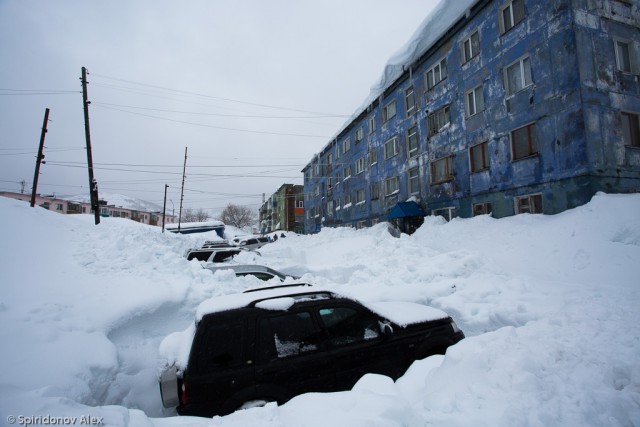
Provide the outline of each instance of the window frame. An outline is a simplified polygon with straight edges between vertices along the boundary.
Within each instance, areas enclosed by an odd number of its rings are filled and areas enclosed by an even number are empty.
[[[354,138],[355,140],[355,144],[357,144],[363,140],[364,138],[364,133],[363,126],[361,126],[356,130]]]
[[[453,168],[453,155],[449,155],[440,158],[431,162],[430,164],[431,180],[431,184],[434,185],[452,181],[454,179]],[[444,162],[445,166],[445,176],[441,179],[436,179],[436,169],[439,163]]]
[[[397,116],[397,107],[396,100],[392,100],[383,107],[382,115],[383,121],[383,123],[385,123]],[[393,104],[393,114],[389,115],[390,108]]]
[[[373,134],[374,133],[376,129],[376,125],[375,116],[371,115],[373,116],[369,117],[369,135]]]
[[[640,114],[635,113],[631,112],[623,111],[620,113],[621,117],[622,139],[625,146],[629,147],[633,147],[640,148]],[[628,119],[624,120],[626,116]]]
[[[420,193],[420,176],[419,167],[417,166],[412,168],[407,171],[407,185],[408,193],[411,195]],[[412,173],[415,173],[415,176],[412,176]]]
[[[480,46],[479,29],[475,29],[470,35],[463,40],[461,44],[462,60],[463,65],[475,58],[479,56],[480,52]],[[474,35],[476,39],[476,43],[474,43]],[[469,46],[468,53],[467,50],[467,46]],[[469,53],[469,56],[466,54]]]
[[[507,98],[509,98],[522,91],[534,85],[533,78],[533,70],[531,57],[528,53],[504,67],[503,72],[504,86]],[[519,88],[512,88],[510,83],[509,74],[509,70],[518,64],[519,69],[520,83],[523,85]],[[528,73],[526,72],[525,61],[528,63]],[[527,77],[531,80],[527,83]]]
[[[519,24],[525,20],[526,15],[526,11],[524,5],[524,0],[510,0],[499,8],[499,26],[501,36],[507,33],[514,28]],[[516,3],[520,4],[522,15],[518,21],[516,21],[517,17],[514,12],[514,4]],[[507,29],[507,24],[504,19],[504,12],[509,9],[510,26]]]
[[[412,158],[418,156],[419,152],[419,142],[418,129],[417,125],[415,125],[410,127],[407,131],[406,141],[407,145],[407,157]],[[415,148],[412,149],[412,141],[415,141]],[[413,133],[410,132],[413,130]]]
[[[351,142],[350,138],[346,138],[346,139],[342,141],[342,154],[346,154],[351,148]]]
[[[492,217],[492,203],[490,202],[480,202],[478,203],[473,203],[472,208],[472,216],[487,215],[491,215]]]
[[[371,200],[378,200],[380,197],[380,182],[376,181],[370,183],[370,190]]]
[[[524,213],[537,214],[544,214],[544,208],[542,196],[542,193],[533,193],[528,195],[518,196],[514,197],[514,210],[516,215]],[[526,199],[529,207],[527,211],[523,211],[519,202]],[[539,212],[537,209],[536,202],[539,201]],[[536,212],[532,212],[532,210],[536,210]]]
[[[366,201],[366,192],[364,188],[356,190],[356,205],[360,205],[365,203]]]
[[[636,59],[633,40],[626,39],[618,37],[613,37],[614,47],[614,52],[616,63],[616,67],[617,71],[627,74],[636,74]],[[622,63],[621,53],[619,49],[620,45],[624,45],[626,47],[626,51],[628,64],[627,63],[628,69],[623,66],[626,65]]]
[[[469,151],[470,173],[477,173],[486,170],[490,168],[490,158],[488,150],[488,141],[484,141],[477,144],[473,145],[469,147]],[[473,153],[480,147],[481,160],[480,158],[481,167],[477,168],[475,167],[476,154]]]
[[[439,133],[449,124],[451,123],[450,112],[450,104],[442,107],[428,115],[428,134],[430,138]],[[444,119],[443,124],[439,124],[441,115]],[[439,126],[434,126],[434,123],[438,125]]]
[[[398,138],[399,137],[395,136],[386,141],[384,144],[384,160],[388,160],[398,155],[399,153],[399,143]],[[393,143],[393,153],[389,155],[388,150],[387,148],[389,143]]]
[[[413,85],[404,91],[405,107],[405,113],[406,117],[409,117],[417,112],[417,108],[415,95],[415,91]]]
[[[485,107],[484,99],[483,84],[481,84],[465,92],[465,108],[466,118],[472,117],[484,111]],[[482,100],[481,101],[481,108],[478,107],[478,99]],[[473,105],[473,111],[471,110]],[[473,100],[470,99],[473,98]]]
[[[391,177],[385,178],[384,185],[385,198],[396,194],[400,192],[399,185],[399,177],[397,176],[393,176]],[[391,186],[390,183],[395,183]]]
[[[345,181],[351,178],[351,165],[349,164],[350,165],[346,165],[343,170],[343,181]]]
[[[365,156],[361,156],[360,158],[356,159],[355,164],[355,175],[358,175],[364,172],[365,170]]]
[[[538,155],[539,151],[538,142],[535,131],[536,129],[536,122],[532,122],[522,126],[521,126],[510,131],[509,135],[510,139],[511,153],[512,157],[512,161],[517,161],[523,159],[529,158]],[[527,129],[527,154],[520,156],[516,157],[517,152],[516,145],[520,141],[516,141],[514,137],[515,133],[523,129]]]
[[[372,166],[376,165],[378,162],[378,152],[376,148],[373,148],[368,151],[369,165]]]
[[[446,56],[444,56],[428,69],[425,74],[425,79],[427,90],[431,90],[448,77],[448,73],[447,60]],[[435,77],[437,68],[439,79],[436,81]],[[433,78],[429,79],[430,74]]]

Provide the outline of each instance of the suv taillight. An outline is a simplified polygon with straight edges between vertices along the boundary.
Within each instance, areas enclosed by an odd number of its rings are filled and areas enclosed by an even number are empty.
[[[181,405],[186,405],[188,402],[188,387],[187,382],[183,379],[179,384],[179,389],[180,399]]]

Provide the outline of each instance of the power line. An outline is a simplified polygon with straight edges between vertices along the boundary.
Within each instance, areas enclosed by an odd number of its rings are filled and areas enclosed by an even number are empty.
[[[43,89],[0,89],[0,92],[8,92],[6,93],[0,93],[0,96],[21,96],[44,95],[62,95],[77,94],[82,92],[77,91],[65,90]]]
[[[172,122],[186,124],[196,126],[218,129],[239,132],[262,134],[281,136],[305,137],[314,138],[321,138],[325,139],[329,137],[322,135],[315,135],[301,134],[287,133],[242,129],[211,125],[180,120],[140,113],[102,105],[97,105],[98,107],[122,112],[129,114],[137,115],[150,118]]]
[[[325,118],[347,118],[350,116],[334,114],[321,115],[305,116],[284,116],[262,115],[233,114],[213,113],[201,112],[185,111],[165,109],[118,104],[98,102],[93,102],[92,105],[97,105],[115,107],[127,108],[143,110],[181,114],[224,117],[241,118],[254,118],[277,119],[302,119]]]
[[[331,116],[332,114],[311,111],[263,104],[232,99],[208,95],[200,93],[173,89],[155,85],[117,78],[93,73],[92,76],[99,77],[110,80],[123,82],[156,89],[164,90],[170,92],[205,98],[219,100],[247,105],[255,106],[264,108],[277,109],[287,111],[292,111],[305,113],[324,116]],[[350,117],[347,115],[340,115],[346,117]]]

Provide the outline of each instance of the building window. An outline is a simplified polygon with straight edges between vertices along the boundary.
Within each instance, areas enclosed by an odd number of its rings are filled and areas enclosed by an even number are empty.
[[[419,172],[419,168],[418,167],[414,168],[413,168],[408,171],[408,186],[409,194],[415,194],[420,192]]]
[[[418,141],[417,126],[413,126],[407,130],[407,151],[409,157],[413,157],[417,156],[418,152]]]
[[[372,166],[376,164],[377,164],[377,151],[376,149],[372,149],[368,152],[369,160],[369,164]]]
[[[492,213],[492,207],[491,203],[487,202],[482,202],[484,203],[477,203],[473,204],[473,216],[483,215],[487,215]]]
[[[365,160],[364,156],[359,158],[358,158],[355,163],[355,171],[356,175],[360,174],[360,173],[364,172],[365,168]]]
[[[63,204],[58,203],[57,205],[56,203],[56,210],[59,211],[63,211]]]
[[[631,73],[633,72],[633,67],[632,63],[634,62],[633,47],[632,43],[627,40],[616,39],[614,40],[617,69],[622,72]]]
[[[371,134],[376,130],[376,126],[375,117],[373,116],[369,118],[369,134]]]
[[[410,87],[410,88],[405,91],[405,101],[406,117],[410,116],[415,113],[416,109],[415,99],[415,95],[413,86]]]
[[[385,182],[385,196],[389,196],[395,194],[399,191],[399,180],[397,176],[395,177],[391,177],[386,179]]]
[[[500,26],[500,31],[502,35],[507,32],[512,28],[524,20],[525,13],[524,6],[524,0],[512,0],[503,5],[500,9],[500,16],[499,20]]]
[[[542,200],[541,194],[532,194],[534,195],[529,195],[515,198],[515,208],[516,214],[527,213],[535,214],[539,214],[543,213]]]
[[[365,202],[365,189],[361,189],[356,191],[356,204],[361,204]]]
[[[344,140],[342,144],[342,152],[343,154],[349,151],[350,149],[350,138],[348,138]]]
[[[333,185],[333,179],[330,175],[327,179],[327,185],[329,190],[331,190]]]
[[[440,132],[444,127],[450,123],[449,105],[445,107],[440,109],[433,113],[428,116],[428,133],[430,137]]]
[[[398,154],[398,139],[399,138],[395,137],[387,141],[384,145],[384,152],[385,160],[386,160]]]
[[[443,58],[431,68],[427,72],[426,76],[427,84],[427,88],[431,89],[447,77],[447,69],[446,58]]]
[[[366,228],[366,220],[361,220],[356,222],[356,229],[361,229]]]
[[[344,169],[344,179],[345,181],[351,177],[351,169],[350,165],[347,165]]]
[[[326,213],[328,217],[333,217],[334,206],[334,202],[335,201],[331,200],[327,202],[327,211]]]
[[[320,175],[320,166],[317,162],[314,166],[314,177],[319,177]]]
[[[346,208],[351,206],[352,202],[352,197],[350,193],[346,193],[348,194],[345,194],[343,208]]]
[[[395,100],[387,104],[383,109],[383,122],[386,122],[396,116],[396,102]]]
[[[485,110],[483,91],[483,86],[481,85],[467,92],[465,96],[465,102],[467,118],[473,116]]]
[[[451,180],[453,179],[453,170],[452,172],[453,164],[452,158],[453,157],[449,156],[435,161],[431,163],[431,182],[435,184]]]
[[[443,217],[446,221],[450,221],[457,216],[456,215],[455,207],[445,207],[447,208],[436,209],[432,211],[432,215],[435,216],[439,216]]]
[[[480,51],[479,32],[476,30],[471,36],[464,40],[462,44],[463,64],[469,61],[478,55]]]
[[[298,208],[304,208],[304,201],[302,200],[298,200],[296,201],[295,202],[295,207]]]
[[[380,191],[380,187],[379,182],[372,182],[370,185],[370,189],[371,199],[374,200],[379,199]]]
[[[317,185],[315,187],[314,194],[317,198],[319,195],[319,187]]]
[[[537,141],[535,134],[535,123],[533,123],[515,130],[511,132],[512,158],[514,161],[534,155],[538,152]]]
[[[358,128],[355,134],[355,142],[356,144],[362,141],[364,133],[363,131],[363,127],[359,127],[361,128]]]
[[[490,163],[489,159],[488,146],[488,142],[484,142],[469,148],[470,162],[470,168],[472,173],[478,172],[489,168]]]
[[[340,158],[340,154],[341,152],[340,148],[338,144],[336,144],[335,153],[335,157],[336,161]]]
[[[533,84],[531,68],[531,61],[529,56],[526,56],[506,67],[504,71],[505,87],[507,96],[510,96]]]
[[[638,114],[628,113],[621,113],[622,121],[623,140],[625,145],[629,146],[640,147],[640,120]]]

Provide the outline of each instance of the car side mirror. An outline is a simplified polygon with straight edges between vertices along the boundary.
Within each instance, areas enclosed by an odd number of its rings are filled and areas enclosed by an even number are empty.
[[[387,337],[393,335],[394,332],[392,327],[390,323],[388,322],[380,322],[380,329],[383,336]]]

